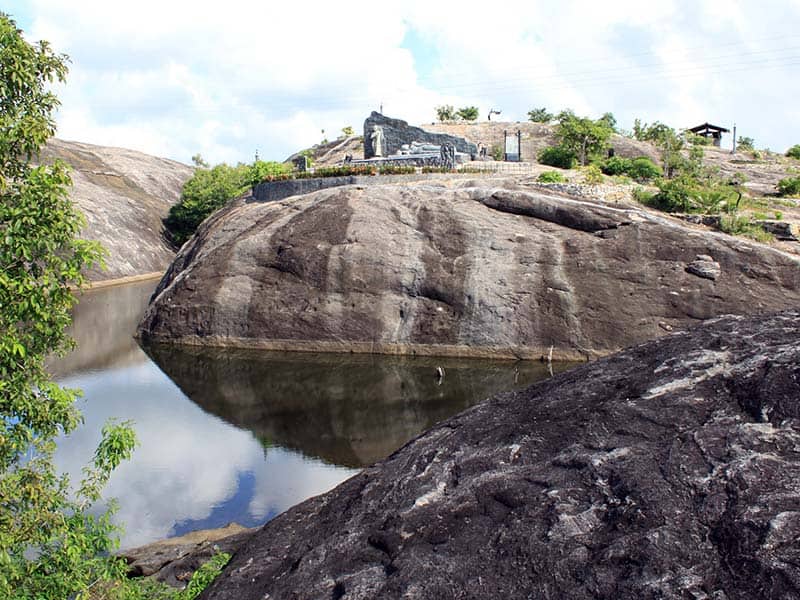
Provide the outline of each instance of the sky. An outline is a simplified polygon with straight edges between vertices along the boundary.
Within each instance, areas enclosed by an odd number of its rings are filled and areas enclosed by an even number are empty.
[[[82,468],[90,463],[104,426],[110,419],[132,422],[139,442],[131,458],[115,469],[104,491],[104,498],[116,498],[119,506],[112,521],[125,527],[120,544],[126,549],[196,529],[222,527],[233,521],[248,527],[259,525],[306,498],[325,492],[357,472],[353,469],[337,466],[276,446],[265,449],[250,431],[238,428],[206,412],[184,395],[174,383],[140,352],[141,363],[84,374],[62,381],[63,385],[83,389],[84,399],[77,402],[85,421],[72,435],[60,438],[54,458],[58,472],[67,473],[74,484],[82,480]]]
[[[285,2],[150,0],[123,2],[104,0],[9,0],[1,10],[11,15],[30,41],[43,39],[71,58],[68,82],[56,89],[62,103],[57,118],[59,138],[130,148],[188,163],[197,152],[208,162],[251,162],[256,154],[265,160],[283,160],[296,151],[339,136],[346,125],[361,133],[364,119],[374,110],[419,126],[434,121],[436,105],[479,106],[482,121],[491,109],[503,111],[495,120],[524,121],[530,109],[544,106],[554,113],[566,108],[593,118],[612,111],[620,127],[630,129],[635,118],[686,128],[709,121],[754,139],[756,146],[782,152],[800,140],[800,0],[612,0],[540,0],[450,3],[413,0],[393,3],[356,0]]]

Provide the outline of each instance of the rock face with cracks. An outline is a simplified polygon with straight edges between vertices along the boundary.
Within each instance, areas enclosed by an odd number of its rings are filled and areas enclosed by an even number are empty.
[[[743,239],[703,230],[633,206],[604,204],[529,189],[511,180],[485,180],[397,185],[345,186],[269,203],[239,200],[209,218],[181,251],[160,284],[139,329],[139,336],[156,341],[298,350],[538,358],[552,350],[554,358],[577,359],[603,355],[720,314],[758,313],[800,306],[800,261],[795,257]]]
[[[800,311],[767,316],[719,318],[687,332],[679,332],[572,370],[520,392],[498,395],[440,424],[387,458],[326,494],[304,502],[268,523],[239,551],[224,572],[201,597],[207,600],[408,598],[421,599],[550,598],[639,600],[645,598],[747,599],[800,598]]]

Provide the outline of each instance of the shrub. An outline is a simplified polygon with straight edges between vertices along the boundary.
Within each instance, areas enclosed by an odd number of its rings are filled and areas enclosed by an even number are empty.
[[[493,145],[490,150],[490,154],[495,161],[503,161],[505,156],[504,151],[502,147],[498,145]]]
[[[255,185],[261,182],[275,177],[289,174],[291,167],[287,164],[270,161],[265,161],[257,160],[248,168],[246,185]]]
[[[410,165],[383,165],[378,168],[378,173],[381,175],[408,174],[412,174],[416,172],[415,167]]]
[[[711,145],[711,138],[704,136],[699,135],[692,132],[687,131],[685,134],[686,139],[690,145],[695,146],[707,146]]]
[[[602,184],[604,180],[602,172],[598,166],[593,164],[587,166],[582,169],[583,175],[583,180],[585,184],[595,185]]]
[[[561,146],[552,146],[545,148],[539,152],[537,159],[538,163],[565,169],[571,169],[577,164],[577,158],[574,152]]]
[[[649,181],[660,176],[661,172],[660,168],[647,157],[639,157],[633,160],[615,156],[607,159],[601,164],[601,169],[604,174],[613,176],[618,175],[626,175],[635,180],[641,182]]]
[[[795,177],[791,178],[786,178],[779,181],[777,185],[778,192],[780,196],[785,196],[796,197],[800,196],[800,177]]]
[[[751,137],[739,136],[737,143],[737,149],[744,151],[754,151],[754,139]]]
[[[568,180],[560,173],[556,171],[547,171],[539,174],[536,181],[543,183],[564,183]]]
[[[628,174],[631,167],[632,161],[629,159],[617,156],[613,156],[602,162],[601,169],[604,174],[613,176],[616,175]]]
[[[643,203],[655,208],[669,212],[702,213],[717,213],[721,212],[734,213],[737,209],[738,194],[735,187],[716,183],[708,184],[703,184],[691,177],[683,175],[672,179],[662,179],[657,182],[658,192],[652,195],[643,194],[636,198]]]
[[[646,157],[639,157],[632,160],[626,174],[635,180],[641,182],[653,180],[661,175],[661,169],[650,159]]]
[[[728,216],[723,216],[720,221],[720,230],[731,235],[739,235],[753,239],[760,242],[768,242],[774,240],[774,236],[752,221],[751,218],[743,215],[732,215]]]
[[[786,156],[791,158],[800,159],[800,144],[797,144],[788,149],[786,153]]]

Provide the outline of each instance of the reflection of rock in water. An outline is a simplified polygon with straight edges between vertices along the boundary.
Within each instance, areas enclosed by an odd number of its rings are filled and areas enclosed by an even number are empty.
[[[409,358],[361,355],[285,354],[153,345],[144,349],[187,395],[202,408],[252,432],[265,443],[275,443],[337,464],[355,467],[368,465],[386,456],[432,425],[497,392],[522,387],[547,375],[546,370],[540,363],[469,361],[434,358]],[[446,370],[446,377],[440,384],[435,373],[438,365]]]
[[[84,291],[78,297],[78,302],[73,310],[73,323],[69,332],[76,343],[75,349],[65,356],[57,359],[51,358],[48,362],[48,368],[57,377],[65,377],[80,371],[93,370],[137,364],[146,360],[132,336],[158,280],[151,279],[144,281]]]

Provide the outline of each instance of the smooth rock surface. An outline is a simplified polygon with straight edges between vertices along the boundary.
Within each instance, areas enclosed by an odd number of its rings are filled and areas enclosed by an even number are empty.
[[[222,574],[201,597],[207,600],[407,598],[411,599],[562,598],[743,600],[800,598],[800,312],[769,316],[722,318],[577,368],[521,392],[498,395],[441,424],[382,461],[324,495],[306,501],[266,524],[236,555]]]
[[[800,305],[800,259],[741,238],[696,229],[679,221],[632,206],[597,203],[524,187],[514,180],[486,179],[473,181],[341,187],[270,203],[235,201],[206,221],[181,251],[160,284],[138,331],[142,338],[156,341],[296,350],[540,358],[552,348],[554,358],[577,359],[603,355],[716,315],[766,312]],[[685,269],[700,255],[708,255],[721,269],[715,281],[696,276]]]
[[[81,235],[86,239],[99,241],[108,251],[105,270],[95,267],[87,272],[88,278],[93,281],[121,278],[156,272],[163,272],[174,258],[174,250],[164,241],[162,220],[167,214],[171,205],[179,200],[183,183],[193,174],[193,168],[175,161],[156,157],[130,150],[55,139],[51,139],[41,153],[43,162],[61,159],[72,167],[73,186],[70,192],[70,198],[86,217],[87,223]]]

